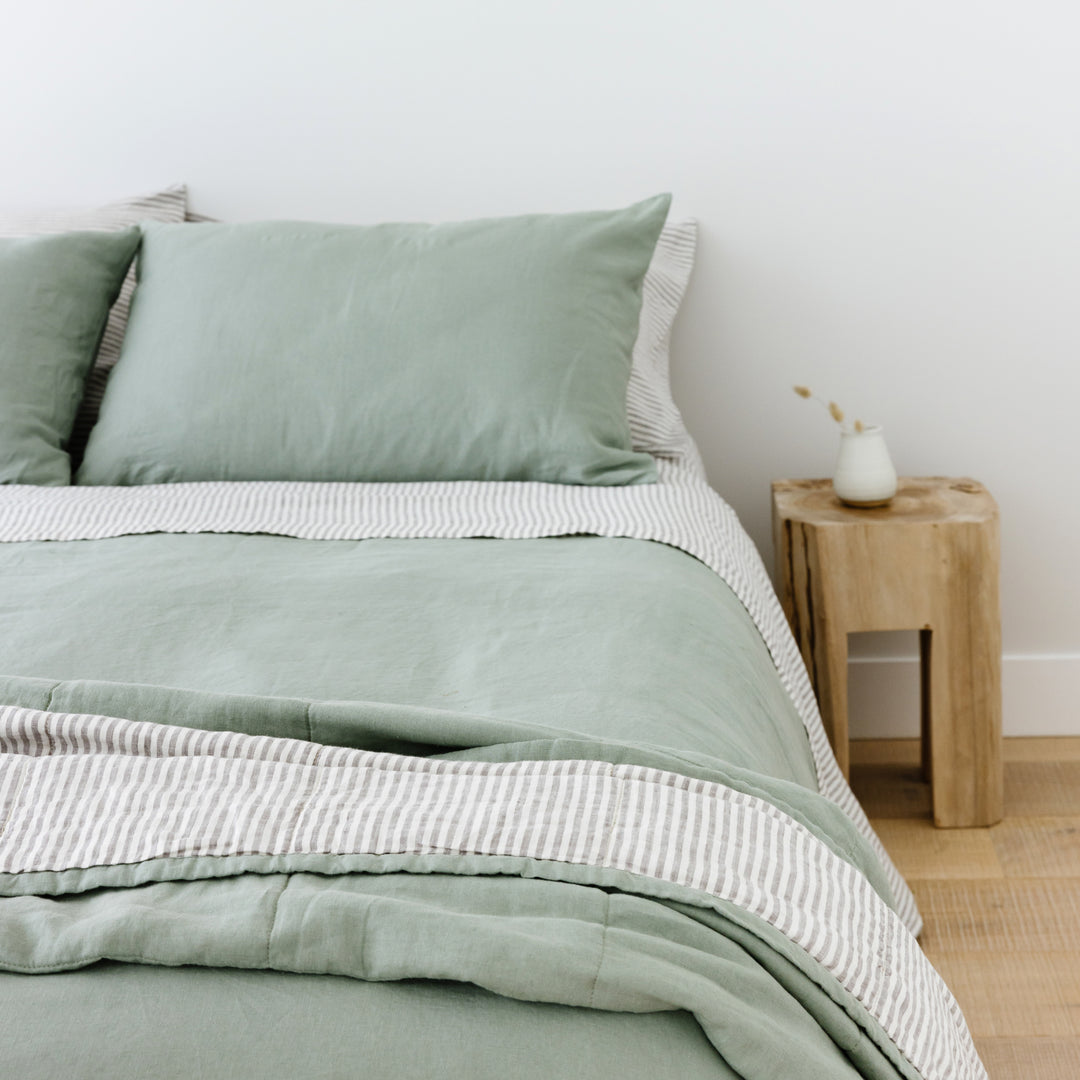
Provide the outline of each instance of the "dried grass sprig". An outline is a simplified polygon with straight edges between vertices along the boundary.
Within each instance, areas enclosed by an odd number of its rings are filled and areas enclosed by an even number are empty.
[[[845,433],[863,433],[866,429],[866,425],[859,419],[855,420],[853,426],[849,428],[844,424],[845,414],[835,401],[828,401],[814,394],[809,387],[802,385],[796,385],[792,388],[798,396],[805,399],[811,399],[818,402]]]

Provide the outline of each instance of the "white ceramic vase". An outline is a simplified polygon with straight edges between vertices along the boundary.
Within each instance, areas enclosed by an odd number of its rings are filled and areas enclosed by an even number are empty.
[[[833,481],[833,487],[838,497],[846,504],[858,507],[885,506],[897,492],[897,474],[890,458],[881,427],[872,425],[859,432],[841,432],[839,451]]]

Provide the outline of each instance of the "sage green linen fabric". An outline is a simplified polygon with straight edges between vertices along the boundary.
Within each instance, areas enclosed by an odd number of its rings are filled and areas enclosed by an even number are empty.
[[[450,731],[454,712],[695,752],[817,789],[805,729],[779,679],[760,634],[727,585],[699,561],[661,543],[609,538],[320,541],[241,535],[151,535],[72,543],[0,544],[0,576],[5,632],[0,638],[0,672],[60,680],[88,679],[291,698],[383,702],[434,709]]]
[[[509,998],[634,1013],[692,1012],[720,1058],[740,1076],[762,1080],[797,1068],[808,1078],[855,1075],[891,1077],[911,1072],[860,1004],[801,950],[759,919],[702,893],[624,872],[521,858],[450,855],[240,856],[151,859],[142,863],[0,876],[0,971],[56,976],[104,960],[153,965],[198,965],[344,976],[373,982],[444,978],[474,984]],[[698,754],[685,757],[656,748],[572,738],[516,723],[442,713],[368,703],[286,701],[99,683],[61,683],[8,677],[0,685],[0,701],[81,713],[107,707],[113,714],[212,729],[226,728],[383,749],[391,736],[400,750],[416,753],[443,743],[481,744],[442,755],[490,760],[557,758],[618,761],[678,771],[766,798],[867,874],[886,899],[889,891],[871,850],[846,816],[820,795]],[[446,1076],[467,1075],[476,1061],[489,1062],[493,1047],[470,1047],[448,1060]],[[0,994],[20,984],[0,981]]]
[[[125,890],[100,890],[64,898],[20,897],[0,900],[0,966],[53,972],[76,969],[103,956],[155,966],[193,965],[341,976],[376,983],[435,978],[474,985],[512,1000],[540,1003],[541,1024],[551,1003],[636,1014],[691,1012],[716,1053],[714,1075],[760,1080],[793,1074],[813,1080],[842,1077],[891,1078],[914,1075],[854,999],[826,982],[784,940],[726,903],[714,912],[677,896],[657,900],[635,895],[632,876],[615,874],[604,889],[520,875],[521,869],[474,869],[473,874],[252,874],[217,880],[157,883]],[[443,1076],[460,1076],[505,1058],[505,1040],[514,1036],[516,1024],[506,1034],[487,1026],[485,1040],[446,1048]],[[429,1055],[436,1034],[421,1021],[410,1035]],[[576,1045],[561,1043],[564,1064],[554,1075],[576,1074]],[[614,1077],[627,1059],[618,1051],[596,1074]],[[677,1051],[672,1062],[700,1063],[700,1044],[694,1039],[689,1056]],[[568,878],[580,877],[588,868],[566,867]],[[0,993],[19,987],[9,979],[0,981]],[[603,1039],[608,1023],[596,1023]],[[642,1075],[631,1062],[629,1076]],[[401,1016],[390,1022],[399,1033]]]
[[[434,979],[371,983],[345,977],[188,966],[172,968],[103,962],[91,968],[45,977],[0,973],[0,1000],[8,1030],[14,1033],[2,1055],[9,1075],[28,1080],[109,1078],[113,1080],[340,1080],[362,1076],[363,1080],[545,1080],[576,1076],[608,1080],[652,1080],[669,1075],[685,1080],[739,1080],[708,1042],[696,1021],[687,1012],[619,1013],[510,999],[467,984]]]
[[[247,857],[157,860],[132,866],[20,875],[0,909],[0,1007],[16,1037],[0,1057],[19,1076],[163,1077],[202,1076],[438,1075],[442,1078],[579,1075],[626,1080],[663,1075],[769,1078],[781,1075],[888,1078],[911,1074],[858,1003],[785,938],[732,905],[702,906],[703,895],[621,873],[515,859],[468,856],[301,857],[294,863]],[[375,750],[482,760],[589,758],[671,769],[767,798],[863,871],[888,901],[888,886],[873,854],[843,812],[817,794],[805,734],[751,619],[725,584],[701,563],[663,544],[622,539],[309,541],[267,536],[160,535],[83,542],[0,545],[5,632],[0,650],[0,703],[302,738]],[[45,1033],[41,1011],[64,1020]]]
[[[633,451],[625,404],[644,278],[671,200],[666,194],[618,211],[518,217],[436,225],[335,226],[307,223],[146,225],[138,284],[123,349],[77,477],[80,484],[136,484],[193,480],[530,480],[585,484],[626,484],[655,480],[652,458]]]
[[[80,232],[38,237],[0,238],[0,483],[60,486],[71,483],[70,461],[66,447],[91,366],[109,314],[139,244],[139,229],[130,228],[116,233]]]

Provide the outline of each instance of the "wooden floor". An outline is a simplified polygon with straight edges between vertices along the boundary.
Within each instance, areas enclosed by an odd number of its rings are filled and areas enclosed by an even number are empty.
[[[937,830],[931,824],[929,790],[920,777],[916,741],[858,742],[852,743],[852,785],[902,874],[910,882],[926,922],[921,944],[958,999],[992,1080],[1075,1080],[1080,1077],[1080,738],[1006,739],[1005,750],[1005,821],[989,829]]]

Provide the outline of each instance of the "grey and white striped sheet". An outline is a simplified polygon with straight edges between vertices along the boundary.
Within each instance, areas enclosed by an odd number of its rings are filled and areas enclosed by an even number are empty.
[[[624,487],[594,487],[521,482],[446,482],[378,484],[271,482],[214,482],[122,487],[0,487],[0,542],[85,540],[155,532],[190,533],[204,532],[263,533],[315,539],[486,537],[513,539],[587,533],[659,541],[689,552],[720,575],[738,596],[757,625],[805,725],[821,793],[838,804],[873,845],[887,873],[901,917],[915,935],[922,925],[912,893],[896,870],[841,773],[827,739],[807,672],[758,552],[726,502],[710,488],[690,462],[658,459],[659,483]]]
[[[131,198],[93,209],[56,210],[0,216],[0,237],[8,237],[58,233],[70,231],[110,231],[122,229],[146,220],[169,222],[184,222],[187,205],[187,191],[185,185],[174,185],[160,192]],[[97,416],[109,373],[118,359],[135,284],[136,270],[133,264],[126,277],[117,300],[111,310],[93,367],[87,379],[83,397],[69,442],[69,450],[77,462]]]
[[[417,758],[228,732],[207,732],[137,721],[5,707],[0,716],[0,873],[15,874],[139,863],[162,858],[193,857],[414,854],[511,856],[618,871],[695,890],[734,903],[771,924],[815,959],[863,1004],[925,1080],[976,1080],[985,1075],[956,1002],[902,923],[859,872],[800,824],[765,801],[714,783],[645,767],[589,761],[468,762]]]
[[[665,224],[661,233],[643,283],[638,335],[633,350],[631,371],[627,391],[627,413],[634,449],[667,458],[680,460],[704,474],[697,449],[685,426],[671,393],[669,377],[670,363],[669,351],[671,330],[685,292],[694,263],[697,225],[694,220]]]

